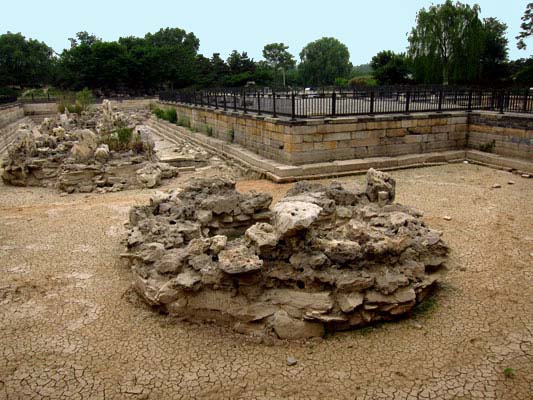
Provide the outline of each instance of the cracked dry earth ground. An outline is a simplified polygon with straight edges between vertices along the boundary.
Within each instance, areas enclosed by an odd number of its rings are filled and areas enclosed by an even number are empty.
[[[129,206],[145,203],[154,191],[131,191],[102,195],[74,195],[63,197],[51,189],[0,187],[0,399],[187,399],[191,398],[294,399],[350,398],[384,399],[530,399],[533,392],[533,182],[502,171],[460,164],[392,172],[398,183],[398,201],[421,209],[429,226],[441,230],[452,250],[447,271],[432,307],[410,319],[373,328],[335,334],[322,340],[305,343],[260,343],[211,325],[203,326],[174,321],[143,306],[128,290],[132,275],[118,260]],[[238,190],[266,190],[272,192],[276,201],[290,186],[263,181],[241,181]],[[195,174],[184,174],[164,185],[173,188]],[[286,365],[289,355],[299,361],[293,366]],[[502,189],[490,189],[494,183],[501,183]],[[345,178],[363,182],[363,177]]]

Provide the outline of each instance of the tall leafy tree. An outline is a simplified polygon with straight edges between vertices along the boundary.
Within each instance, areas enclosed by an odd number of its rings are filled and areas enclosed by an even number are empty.
[[[324,37],[308,44],[304,47],[300,53],[301,62],[299,66],[299,71],[304,84],[315,85],[330,85],[334,84],[336,78],[348,78],[351,70],[352,66],[349,60],[350,56],[347,46],[340,42],[338,39],[330,37]]]
[[[492,85],[506,78],[508,74],[508,67],[506,63],[508,59],[508,40],[506,37],[507,25],[494,18],[485,18],[483,21],[483,52],[480,59],[480,75],[479,82],[488,85]]]
[[[478,63],[483,51],[483,26],[478,16],[481,8],[477,5],[472,6],[458,2],[454,4],[451,0],[446,0],[444,4],[430,6],[427,10],[423,8],[418,12],[416,25],[412,30],[409,36],[409,54],[414,60],[414,69],[417,80],[432,83],[466,83],[474,81],[478,74]]]
[[[283,86],[286,86],[286,71],[291,68],[295,67],[295,61],[293,56],[288,51],[288,46],[284,45],[284,43],[272,43],[264,46],[263,51],[263,56],[268,66],[269,66],[275,70],[280,70],[282,73],[282,80]]]
[[[145,35],[146,45],[153,48],[154,65],[152,65],[154,71],[160,78],[161,86],[173,88],[179,88],[188,86],[194,83],[196,60],[197,53],[199,48],[199,40],[192,32],[190,33],[178,28],[164,28],[153,34],[149,33]]]
[[[391,51],[382,51],[372,58],[370,65],[373,71],[373,74],[378,83],[390,85],[393,84],[403,84],[408,82],[410,70],[407,58],[404,54],[397,54]]]
[[[53,50],[43,42],[32,39],[26,39],[22,34],[8,32],[5,34],[0,35],[0,86],[11,86],[32,87],[39,86],[51,83],[53,76],[54,68],[56,60]]]
[[[240,53],[236,50],[233,50],[227,60],[228,70],[228,74],[222,78],[224,86],[244,86],[248,82],[253,81],[256,70],[256,65],[253,60],[249,58],[247,52]]]
[[[524,14],[521,19],[522,20],[521,27],[520,25],[521,30],[519,34],[516,38],[518,40],[517,45],[517,49],[526,49],[527,46],[524,40],[529,37],[533,35],[533,3],[529,3],[526,7]]]
[[[213,81],[216,86],[222,86],[224,77],[229,74],[229,68],[225,61],[220,57],[220,53],[213,53],[212,58],[211,56],[210,62],[212,70],[213,77]]]

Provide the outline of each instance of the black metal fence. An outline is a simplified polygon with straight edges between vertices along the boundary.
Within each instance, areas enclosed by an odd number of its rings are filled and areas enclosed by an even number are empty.
[[[186,90],[161,92],[158,97],[161,101],[182,103],[219,109],[274,115],[286,116],[293,119],[300,118],[347,116],[395,113],[488,110],[504,112],[533,113],[533,92],[528,89],[514,89],[510,90],[439,87],[379,87],[367,88],[276,91],[265,89],[232,89]]]

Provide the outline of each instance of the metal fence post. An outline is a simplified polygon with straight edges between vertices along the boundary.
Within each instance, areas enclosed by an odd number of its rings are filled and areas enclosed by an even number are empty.
[[[373,114],[374,112],[375,95],[374,91],[371,91],[370,96],[370,114]]]
[[[331,96],[332,102],[331,115],[334,116],[336,115],[336,94],[335,90],[333,90],[332,97]]]
[[[234,110],[236,113],[237,109],[237,101],[236,92],[234,89],[233,94],[233,102]]]
[[[227,109],[226,93],[225,89],[223,92],[223,108],[225,112]]]
[[[277,117],[276,110],[276,95],[274,90],[272,90],[273,102],[273,117],[275,118]]]
[[[504,98],[505,96],[504,91],[501,91],[499,97],[499,110],[502,115],[504,112]]]
[[[259,91],[258,90],[256,94],[257,96],[257,107],[258,115],[261,115],[261,96]]]
[[[206,95],[207,103],[207,107],[211,106],[210,105],[210,95],[209,93],[211,92],[207,92]]]
[[[468,95],[468,102],[467,111],[470,112],[472,111],[472,89],[470,89]]]
[[[442,112],[443,95],[443,91],[441,88],[439,92],[438,103],[438,111],[439,113]]]
[[[523,112],[527,112],[528,99],[529,93],[529,88],[526,88],[525,91],[524,95],[523,106],[522,108]]]
[[[292,91],[291,98],[291,120],[295,121],[294,120],[296,119],[295,112],[295,95],[294,91]]]
[[[490,109],[491,111],[494,110],[495,106],[496,95],[496,91],[494,90],[493,90],[491,96],[491,100]]]
[[[408,113],[409,113],[410,103],[410,95],[411,95],[410,91],[407,91],[406,94],[406,105],[405,112]]]
[[[218,94],[219,93],[215,92],[215,109],[218,109]]]
[[[203,108],[204,102],[203,95],[203,91],[200,91],[200,104]]]
[[[246,89],[243,89],[241,93],[241,94],[243,101],[243,113],[245,114],[247,113],[246,96]]]

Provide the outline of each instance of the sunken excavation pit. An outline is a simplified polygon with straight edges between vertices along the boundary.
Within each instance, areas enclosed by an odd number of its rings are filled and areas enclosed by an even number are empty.
[[[109,101],[105,100],[101,107],[84,111],[79,114],[66,112],[53,118],[46,118],[39,126],[21,125],[17,133],[17,140],[9,147],[7,156],[3,163],[2,181],[6,184],[20,186],[34,186],[55,187],[64,192],[102,192],[136,188],[150,188],[158,186],[162,179],[174,177],[178,174],[178,168],[158,161],[148,127],[142,124],[150,117],[149,111],[127,112],[115,112]]]
[[[148,205],[135,207],[130,210],[126,253],[122,254],[131,266],[134,275],[136,291],[154,308],[183,320],[216,322],[230,327],[238,332],[261,337],[269,336],[284,339],[301,339],[321,336],[326,332],[356,328],[384,320],[392,320],[407,314],[431,293],[449,250],[441,238],[441,233],[426,227],[419,212],[409,207],[394,203],[396,183],[388,174],[370,169],[367,174],[366,190],[334,183],[328,186],[306,182],[297,183],[279,202],[271,207],[272,196],[264,193],[238,193],[232,181],[219,178],[194,180],[183,189],[157,193]]]

